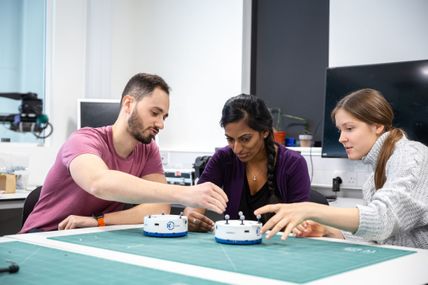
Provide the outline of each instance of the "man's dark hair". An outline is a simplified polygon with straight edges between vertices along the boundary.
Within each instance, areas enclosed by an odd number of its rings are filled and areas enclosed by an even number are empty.
[[[125,95],[129,95],[133,97],[139,102],[143,97],[151,94],[155,88],[159,88],[164,91],[169,95],[170,88],[168,85],[160,76],[152,74],[142,73],[138,73],[131,78],[126,85],[122,94],[122,100]]]

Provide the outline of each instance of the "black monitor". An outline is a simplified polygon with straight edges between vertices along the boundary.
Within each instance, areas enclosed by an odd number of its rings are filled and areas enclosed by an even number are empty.
[[[78,99],[77,129],[84,127],[99,127],[103,126],[112,125],[116,120],[118,116],[120,109],[120,104],[119,100],[101,99]]]
[[[326,81],[326,87],[324,113],[324,125],[322,151],[322,157],[347,157],[346,153],[342,145],[338,142],[339,134],[337,129],[331,119],[330,115],[336,104],[342,97],[354,91],[365,88],[371,88],[380,91],[392,106],[395,117],[393,122],[394,126],[404,129],[410,139],[419,141],[428,146],[428,60],[414,61],[355,66],[327,68]]]

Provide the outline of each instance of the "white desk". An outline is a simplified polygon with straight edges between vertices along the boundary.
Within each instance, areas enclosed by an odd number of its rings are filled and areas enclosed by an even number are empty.
[[[0,193],[0,210],[5,209],[22,208],[25,200],[28,195],[31,191],[18,189],[17,188],[16,193],[4,193],[2,190]]]
[[[73,234],[106,231],[117,229],[129,229],[143,227],[140,225],[128,225],[126,226],[113,226],[101,228],[93,228],[64,231],[29,234],[6,236],[10,240],[18,240],[24,242],[71,252],[94,256],[103,259],[118,261],[124,263],[172,272],[213,281],[237,284],[296,284],[239,273],[209,268],[176,262],[109,250],[64,242],[46,238]],[[420,285],[428,282],[428,272],[427,268],[428,260],[428,250],[416,249],[410,249],[417,251],[416,253],[360,268],[314,281],[304,284],[386,284],[391,285],[414,284]],[[315,260],[308,260],[308,270],[310,270],[310,265]],[[390,248],[405,249],[409,250],[408,248],[385,246]],[[144,280],[141,280],[141,284],[144,284]],[[185,254],[185,247],[182,252]],[[160,238],[158,242],[163,242]],[[126,280],[122,281],[126,284]],[[338,240],[333,241],[342,242]]]

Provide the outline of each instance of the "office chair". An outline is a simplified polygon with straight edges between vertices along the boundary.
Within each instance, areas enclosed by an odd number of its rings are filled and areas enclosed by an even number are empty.
[[[315,190],[311,189],[309,196],[309,202],[319,203],[320,204],[329,205],[327,198],[319,192]]]
[[[30,193],[25,200],[23,208],[22,217],[22,224],[23,226],[25,222],[28,217],[33,210],[33,209],[39,198],[41,189],[42,189],[42,186],[38,186],[38,187],[31,191]]]
[[[211,156],[200,156],[196,157],[193,167],[195,171],[195,178],[199,178],[204,170]]]

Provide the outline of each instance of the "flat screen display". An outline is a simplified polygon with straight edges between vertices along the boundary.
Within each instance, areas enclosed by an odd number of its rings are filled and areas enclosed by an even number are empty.
[[[94,128],[103,126],[112,125],[116,120],[118,116],[120,109],[120,103],[118,100],[98,99],[79,99],[78,104],[78,119],[77,128],[88,127],[94,127]]]
[[[328,68],[326,75],[326,87],[324,113],[324,121],[322,151],[322,157],[347,157],[346,153],[342,145],[338,141],[339,137],[339,133],[331,119],[330,114],[339,100],[348,94],[354,91],[365,88],[371,88],[380,91],[392,106],[395,118],[393,124],[396,127],[404,129],[411,140],[416,140],[428,145],[428,60],[366,65]]]

